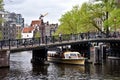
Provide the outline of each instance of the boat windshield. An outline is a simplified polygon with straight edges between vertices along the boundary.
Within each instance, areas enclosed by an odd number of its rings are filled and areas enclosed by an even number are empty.
[[[71,53],[70,56],[78,56],[75,54]]]
[[[79,57],[77,58],[81,57],[80,53],[76,52],[77,53],[71,53],[70,56],[77,57]]]
[[[82,56],[80,54],[79,52],[69,52],[65,54],[65,58],[67,58],[70,59],[68,58],[75,59],[76,59]]]

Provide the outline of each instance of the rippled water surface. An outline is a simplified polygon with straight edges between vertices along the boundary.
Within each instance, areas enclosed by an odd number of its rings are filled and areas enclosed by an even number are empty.
[[[0,80],[120,80],[120,61],[118,60],[108,60],[107,62],[102,65],[95,65],[91,64],[89,65],[87,64],[86,66],[72,65],[55,64],[51,63],[42,65],[42,64],[37,65],[33,65],[30,61],[31,61],[32,55],[31,51],[26,51],[24,52],[14,53],[10,54],[10,68],[4,68],[0,69]]]

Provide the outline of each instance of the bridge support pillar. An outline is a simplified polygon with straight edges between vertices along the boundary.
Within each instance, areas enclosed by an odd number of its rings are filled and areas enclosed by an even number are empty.
[[[102,64],[102,57],[101,59],[102,56],[100,52],[100,47],[98,46],[94,46],[94,64]]]
[[[102,44],[100,46],[100,51],[102,55],[102,59],[105,60],[106,60],[107,55],[106,54],[106,45]]]
[[[42,48],[38,49],[32,50],[32,58],[31,62],[34,63],[45,63],[43,62],[47,61],[47,49],[45,48]]]
[[[9,67],[9,61],[10,55],[10,51],[6,50],[2,50],[1,52],[0,50],[0,65],[1,69],[3,67]]]

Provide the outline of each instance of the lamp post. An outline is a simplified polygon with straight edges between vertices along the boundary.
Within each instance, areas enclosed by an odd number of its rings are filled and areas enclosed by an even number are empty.
[[[115,26],[114,27],[115,31],[114,29],[115,33],[114,31],[115,35],[116,38],[116,17],[114,17],[114,22]]]

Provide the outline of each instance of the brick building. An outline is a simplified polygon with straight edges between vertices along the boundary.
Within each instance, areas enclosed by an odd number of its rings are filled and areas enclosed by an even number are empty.
[[[20,28],[17,28],[17,25],[20,25],[22,28],[24,25],[24,18],[22,18],[21,14],[12,13],[5,11],[4,11],[0,12],[1,17],[0,15],[0,17],[5,20],[3,21],[5,22],[2,22],[1,26],[0,24],[1,28],[1,33],[2,31],[1,35],[2,33],[2,38],[3,40],[10,39],[16,39],[18,33],[16,32],[19,30],[16,30]]]

